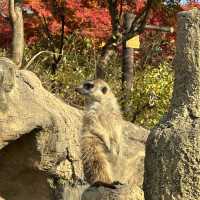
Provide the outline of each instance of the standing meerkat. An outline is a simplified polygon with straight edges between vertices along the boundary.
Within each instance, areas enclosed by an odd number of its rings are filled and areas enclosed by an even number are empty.
[[[82,157],[84,172],[86,179],[90,184],[94,184],[96,182],[108,183],[111,184],[114,180],[111,167],[111,163],[116,162],[120,152],[120,147],[121,135],[122,131],[121,124],[122,117],[119,106],[115,97],[107,83],[102,80],[98,79],[93,81],[86,81],[80,86],[76,90],[78,93],[87,97],[87,103],[85,107],[85,112],[83,120],[83,124],[82,133],[80,141]]]

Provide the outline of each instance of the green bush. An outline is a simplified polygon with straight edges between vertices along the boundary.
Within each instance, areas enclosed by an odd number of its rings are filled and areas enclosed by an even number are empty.
[[[144,71],[140,71],[136,72],[133,86],[132,95],[130,101],[130,109],[132,114],[130,120],[145,127],[150,128],[154,126],[160,119],[168,109],[170,101],[172,95],[173,83],[173,71],[167,63],[164,63],[153,69],[152,66],[147,66]]]

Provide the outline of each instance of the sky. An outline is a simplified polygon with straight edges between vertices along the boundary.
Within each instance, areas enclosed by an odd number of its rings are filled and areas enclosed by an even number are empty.
[[[188,1],[186,0],[181,0],[181,3],[186,3]],[[196,1],[199,2],[200,2],[200,0]]]
[[[188,1],[186,0],[181,0],[181,3],[186,3]]]

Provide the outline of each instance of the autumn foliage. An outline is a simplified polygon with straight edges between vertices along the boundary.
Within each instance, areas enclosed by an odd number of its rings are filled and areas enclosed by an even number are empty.
[[[111,34],[111,20],[108,9],[107,1],[89,0],[67,0],[69,1],[61,0],[54,1],[52,0],[39,0],[35,1],[29,0],[24,0],[22,6],[24,13],[25,35],[27,44],[31,44],[45,37],[45,22],[48,27],[48,31],[53,35],[60,35],[61,25],[61,16],[64,16],[65,30],[65,35],[73,33],[77,34],[80,37],[85,37],[97,40],[104,41]],[[173,6],[162,4],[151,11],[148,21],[149,24],[157,25],[172,26],[176,26],[176,13],[181,10],[187,10],[196,7],[200,7],[199,3],[195,1],[190,1],[186,4],[181,6],[179,5]],[[0,13],[1,11],[0,20],[0,46],[3,47],[8,46],[11,39],[11,30],[9,25],[7,9],[7,0],[2,0],[0,4]],[[121,13],[132,10],[136,14],[140,13],[145,4],[146,0],[137,0],[135,1],[120,1],[119,9]],[[170,41],[174,40],[174,35],[168,34],[164,34],[164,37]]]

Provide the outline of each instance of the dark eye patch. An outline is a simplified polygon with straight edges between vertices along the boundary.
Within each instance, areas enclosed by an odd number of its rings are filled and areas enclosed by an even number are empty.
[[[103,94],[106,94],[108,89],[107,87],[103,87],[101,90]]]
[[[94,84],[92,83],[85,83],[83,86],[84,89],[89,90],[93,88],[94,86]]]

